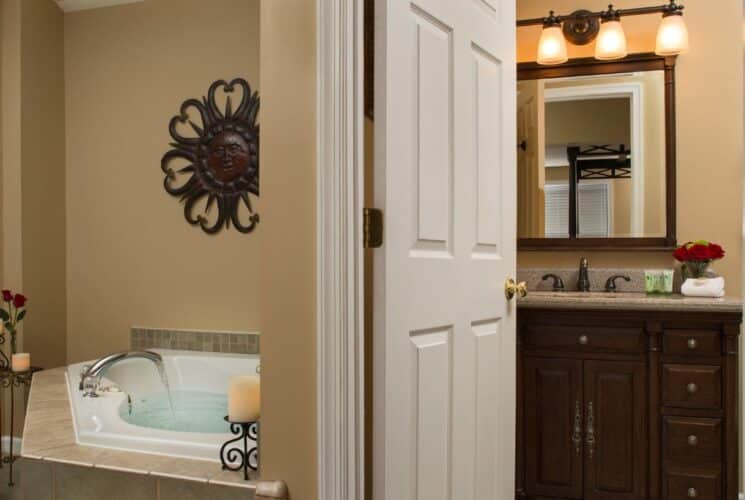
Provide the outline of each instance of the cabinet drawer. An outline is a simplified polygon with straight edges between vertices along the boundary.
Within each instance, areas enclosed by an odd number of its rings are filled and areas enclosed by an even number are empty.
[[[664,334],[663,346],[665,354],[700,356],[717,356],[721,355],[721,344],[720,335],[717,331],[695,330],[666,330]]]
[[[685,417],[664,417],[663,422],[663,443],[665,459],[676,462],[700,465],[714,464],[718,465],[722,458],[722,419],[716,419]]]
[[[663,401],[666,406],[684,408],[711,409],[721,409],[721,370],[719,366],[664,364],[663,369]]]
[[[702,471],[671,468],[665,471],[664,494],[665,500],[683,500],[687,499],[708,500],[721,500],[721,482],[720,473],[716,471]]]
[[[631,328],[592,326],[567,326],[527,325],[524,345],[535,348],[561,349],[584,352],[631,353],[637,353],[644,351],[643,330],[639,328]]]

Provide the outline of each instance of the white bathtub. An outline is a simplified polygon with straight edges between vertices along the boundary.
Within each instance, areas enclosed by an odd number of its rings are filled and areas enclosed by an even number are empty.
[[[122,392],[100,392],[98,398],[83,397],[79,389],[80,375],[85,365],[90,365],[93,361],[68,366],[67,374],[68,385],[75,423],[76,436],[79,444],[215,461],[219,461],[219,450],[224,442],[235,437],[231,434],[188,432],[155,429],[131,424],[123,420],[119,413],[120,407],[127,404],[127,394],[136,397],[163,392],[163,385],[155,365],[146,359],[130,359],[114,365],[105,373],[101,387],[113,386],[121,388]],[[171,390],[203,391],[211,393],[226,394],[229,378],[234,375],[258,374],[260,360],[259,355],[243,355],[152,349],[162,355]]]

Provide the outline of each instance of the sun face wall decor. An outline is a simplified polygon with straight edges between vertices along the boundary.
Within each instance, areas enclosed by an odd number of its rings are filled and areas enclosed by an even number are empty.
[[[259,196],[259,126],[256,121],[259,109],[258,92],[253,92],[245,79],[237,78],[229,82],[218,80],[209,87],[206,98],[185,100],[181,106],[180,113],[172,118],[169,125],[169,132],[174,141],[170,144],[173,148],[164,155],[161,161],[161,169],[165,173],[164,186],[167,193],[178,198],[184,205],[184,216],[189,223],[199,227],[208,234],[214,234],[231,225],[241,233],[251,233],[259,222],[259,215],[253,211],[250,195]],[[242,94],[240,103],[234,111],[231,97],[239,87]],[[179,129],[188,123],[195,136],[184,136]],[[218,105],[217,98],[218,89],[225,93],[224,110]],[[199,124],[190,118],[190,110],[197,111]],[[212,222],[208,216],[216,204],[217,213]]]

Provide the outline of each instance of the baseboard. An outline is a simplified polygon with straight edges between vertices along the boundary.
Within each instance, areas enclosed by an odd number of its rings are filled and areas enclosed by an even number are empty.
[[[22,440],[18,437],[13,437],[12,439],[13,447],[13,451],[14,455],[20,455],[21,450],[21,446]],[[3,436],[1,439],[3,453],[7,453],[10,449],[11,437],[9,436]]]

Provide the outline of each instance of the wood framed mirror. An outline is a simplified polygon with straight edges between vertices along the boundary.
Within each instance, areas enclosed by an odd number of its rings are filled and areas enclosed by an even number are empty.
[[[535,63],[518,63],[518,174],[517,202],[518,206],[518,250],[669,250],[676,246],[676,180],[675,57],[665,57],[644,53],[613,61],[600,61],[593,58],[574,59],[559,66],[541,66]]]

